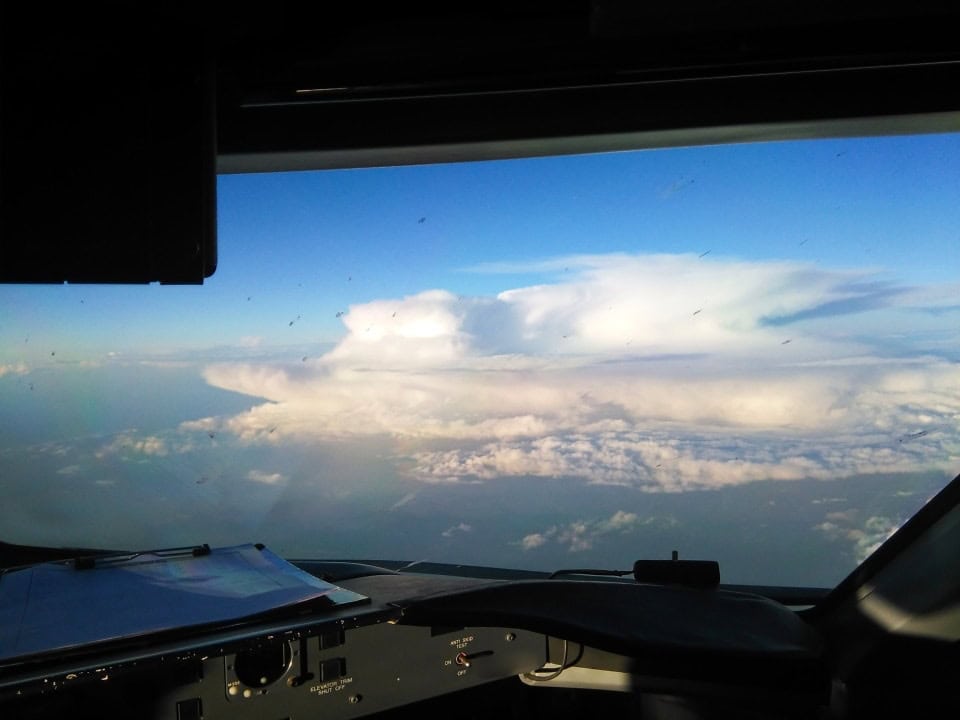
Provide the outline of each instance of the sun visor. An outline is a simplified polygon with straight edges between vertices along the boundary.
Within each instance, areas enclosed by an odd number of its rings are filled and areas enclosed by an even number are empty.
[[[132,46],[136,36],[127,39],[127,46],[115,48],[116,38],[89,39],[87,45],[55,25],[44,37],[17,37],[13,28],[6,28],[0,65],[0,281],[7,283],[200,283],[216,269],[216,161],[213,69],[199,49],[179,48],[175,55],[158,53],[147,41],[142,48]]]

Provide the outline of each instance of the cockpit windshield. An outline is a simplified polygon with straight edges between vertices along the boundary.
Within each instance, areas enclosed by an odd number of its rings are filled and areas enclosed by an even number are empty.
[[[25,544],[128,549],[263,542],[282,557],[426,561],[543,570],[571,567],[627,567],[638,558],[716,559],[725,583],[833,587],[960,470],[960,134],[928,134],[738,144],[426,165],[219,176],[219,269],[203,286],[0,286],[0,468],[7,501],[0,505],[0,540]]]

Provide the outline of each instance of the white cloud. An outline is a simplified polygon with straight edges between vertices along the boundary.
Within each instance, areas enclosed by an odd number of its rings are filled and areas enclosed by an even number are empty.
[[[15,375],[24,375],[29,373],[30,371],[29,367],[24,362],[20,361],[21,362],[6,364],[0,364],[0,378],[8,374]]]
[[[430,290],[399,300],[379,300],[352,307],[342,320],[349,333],[326,357],[328,362],[346,361],[350,364],[373,363],[380,366],[399,367],[433,366],[446,364],[464,355],[470,343],[470,338],[462,327],[467,314],[476,301],[471,300],[464,304],[454,294],[441,290]]]
[[[566,547],[569,552],[580,552],[592,549],[596,543],[605,536],[628,533],[636,527],[661,522],[666,525],[676,524],[672,518],[659,518],[652,516],[642,519],[634,513],[618,510],[610,518],[604,519],[577,520],[562,526],[553,526],[541,532],[532,533],[525,536],[517,543],[526,551],[534,550],[550,543],[556,543]]]
[[[569,552],[579,552],[589,550],[593,548],[594,538],[593,534],[588,531],[590,526],[586,522],[580,521],[576,521],[559,530],[557,534],[557,541],[561,544],[568,545]]]
[[[873,515],[861,522],[862,513],[855,508],[844,512],[828,513],[825,521],[813,527],[832,540],[851,543],[851,549],[857,563],[861,563],[897,531],[904,521],[884,516]]]
[[[457,534],[469,533],[473,531],[473,526],[462,522],[449,528],[441,533],[442,536],[446,538],[450,538]]]
[[[193,431],[214,432],[222,428],[223,422],[221,419],[213,417],[207,417],[194,420],[182,422],[179,427],[182,431]]]
[[[541,533],[534,533],[526,536],[521,540],[521,545],[524,550],[531,550],[545,545],[548,541],[548,537]]]
[[[284,482],[287,478],[285,476],[279,473],[269,473],[257,470],[251,470],[247,475],[247,479],[259,483],[273,485]]]
[[[947,472],[953,465],[943,438],[932,437],[927,443],[908,446],[882,435],[872,440],[850,435],[801,437],[790,434],[765,433],[761,437],[697,432],[674,433],[661,430],[645,432],[602,432],[589,435],[581,434],[553,435],[540,438],[509,440],[437,451],[424,451],[410,455],[414,463],[407,470],[412,477],[428,482],[457,480],[488,481],[511,477],[544,478],[575,477],[592,484],[632,486],[648,491],[674,492],[739,485],[762,480],[834,479],[872,473],[912,472],[918,467],[942,467]]]
[[[897,531],[902,524],[902,521],[880,516],[871,516],[864,524],[863,528],[853,530],[848,534],[848,538],[855,541],[855,555],[858,562],[862,562]]]
[[[82,469],[80,465],[72,465],[66,466],[57,470],[57,474],[64,475],[74,475]]]
[[[127,455],[136,453],[151,456],[166,456],[169,451],[166,441],[162,438],[151,435],[143,437],[137,437],[131,432],[118,434],[112,442],[100,448],[94,455],[99,459],[115,454]]]
[[[251,444],[384,435],[403,442],[413,477],[429,482],[474,481],[506,476],[574,476],[597,482],[675,491],[754,481],[955,467],[960,451],[960,365],[899,344],[893,356],[885,339],[864,337],[862,318],[943,294],[896,287],[867,272],[832,271],[794,262],[752,262],[691,255],[607,255],[556,259],[519,269],[561,274],[556,282],[513,289],[492,297],[461,297],[442,289],[355,305],[342,318],[348,334],[331,352],[306,364],[222,363],[205,368],[209,384],[268,400],[237,416],[184,423],[182,430],[224,430]],[[885,332],[911,337],[908,321],[888,312],[880,323]]]
[[[399,500],[392,505],[390,509],[392,510],[396,510],[410,503],[417,497],[417,493],[412,492],[406,494]]]
[[[617,510],[606,523],[605,527],[612,531],[628,528],[637,522],[638,516],[634,513],[626,512]]]

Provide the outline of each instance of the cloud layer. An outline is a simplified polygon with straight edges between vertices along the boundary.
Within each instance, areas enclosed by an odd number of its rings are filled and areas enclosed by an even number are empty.
[[[590,520],[577,520],[565,525],[554,525],[541,532],[526,535],[518,543],[524,551],[531,551],[553,544],[559,545],[574,553],[592,550],[595,543],[607,536],[628,534],[641,527],[653,525],[657,527],[672,527],[678,522],[673,517],[662,517],[650,516],[641,518],[636,513],[617,510],[608,519]]]
[[[29,373],[30,371],[29,367],[24,362],[20,361],[16,363],[0,364],[0,378],[8,374],[15,375],[24,375]]]
[[[960,452],[960,365],[924,344],[931,331],[930,321],[914,334],[917,309],[943,308],[929,313],[947,333],[955,318],[943,289],[902,287],[869,272],[831,271],[800,263],[729,260],[682,255],[568,257],[525,268],[548,275],[552,282],[509,290],[494,297],[464,297],[442,290],[354,305],[343,317],[346,337],[327,355],[295,365],[233,363],[208,366],[204,377],[214,386],[268,399],[245,413],[227,418],[205,418],[182,429],[231,432],[245,442],[273,443],[381,435],[395,438],[404,473],[427,482],[486,481],[504,477],[579,477],[591,483],[621,484],[670,491],[724,486],[765,479],[829,478],[859,473],[912,471],[935,468],[954,472]]]
[[[903,519],[895,519],[880,515],[872,515],[862,520],[862,513],[856,509],[827,513],[825,520],[813,528],[833,541],[846,541],[851,543],[853,556],[858,564],[862,562],[897,531],[903,523]]]
[[[414,453],[412,475],[431,483],[494,479],[515,476],[543,478],[577,477],[591,484],[632,486],[647,491],[678,491],[724,487],[765,480],[835,479],[854,475],[915,472],[919,469],[939,469],[947,473],[955,471],[956,445],[945,433],[935,433],[925,442],[905,445],[882,434],[874,436],[846,434],[832,437],[807,438],[766,433],[762,436],[682,433],[672,435],[659,431],[644,433],[631,431],[557,435],[531,439],[505,440],[472,447]]]

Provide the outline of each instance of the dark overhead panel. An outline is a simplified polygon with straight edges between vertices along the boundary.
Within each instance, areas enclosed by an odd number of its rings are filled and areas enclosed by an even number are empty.
[[[948,2],[864,3],[689,0],[675,3],[638,3],[621,0],[433,4],[296,3],[279,1],[271,4],[213,3],[199,9],[175,4],[140,5],[104,1],[58,10],[4,6],[0,12],[0,282],[200,282],[216,269],[216,173],[426,162],[792,137],[957,129],[960,79],[960,8]]]

